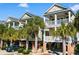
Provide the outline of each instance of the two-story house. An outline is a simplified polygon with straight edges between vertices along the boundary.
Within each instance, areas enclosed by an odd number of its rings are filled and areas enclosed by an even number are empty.
[[[33,17],[35,15],[30,14],[32,13],[27,12],[19,19],[13,17],[9,17],[6,22],[9,28],[10,26],[13,27],[15,29],[19,29],[19,28],[24,26],[24,24],[27,24],[27,20]]]
[[[60,37],[55,37],[51,35],[51,36],[49,31],[51,28],[55,28],[55,30],[57,30],[57,28],[61,26],[62,21],[63,23],[67,24],[71,22],[74,20],[75,16],[71,9],[66,8],[58,4],[55,4],[50,7],[44,14],[44,22],[45,22],[45,25],[46,26],[44,30],[44,40],[47,46],[47,49],[53,49],[53,46],[54,48],[57,47],[57,44],[60,44],[60,46],[61,48],[60,49],[62,49],[62,39]],[[69,42],[71,42],[72,43],[72,40],[69,40]],[[54,47],[54,46],[56,46]],[[50,47],[49,46],[50,46]],[[48,47],[49,47],[49,48]]]
[[[75,16],[71,9],[66,8],[61,6],[62,5],[56,4],[53,5],[45,12],[43,16],[44,16],[44,20],[45,26],[44,31],[43,40],[45,43],[44,47],[45,46],[47,46],[43,49],[49,49],[47,50],[51,49],[51,50],[56,47],[57,47],[57,43],[59,45],[60,43],[60,49],[62,49],[62,39],[59,37],[55,37],[51,35],[50,34],[49,30],[52,28],[55,28],[56,31],[58,27],[60,27],[62,22],[66,24],[67,24],[73,21],[75,17]],[[9,17],[6,22],[8,27],[12,27],[17,30],[19,30],[20,26],[22,28],[26,23],[27,25],[27,20],[33,17],[34,16],[36,16],[30,13],[27,12],[19,19],[13,17]],[[42,31],[40,30],[38,34],[38,36],[42,41]],[[72,43],[72,42],[71,38],[69,41]],[[70,47],[69,49],[71,50]]]
[[[19,19],[13,17],[9,17],[6,22],[6,25],[9,27],[11,27],[17,30],[21,29],[19,28],[23,28],[23,26],[27,24],[28,20],[29,20],[35,16],[37,15],[34,15],[28,12],[24,13],[26,14],[23,14],[21,18]],[[38,38],[40,42],[40,38],[42,41],[42,37],[41,28],[38,34]],[[19,43],[19,41],[24,44],[26,41],[26,39],[21,39],[18,41],[16,42]],[[31,42],[35,40],[31,39],[29,39],[29,45],[31,45]]]

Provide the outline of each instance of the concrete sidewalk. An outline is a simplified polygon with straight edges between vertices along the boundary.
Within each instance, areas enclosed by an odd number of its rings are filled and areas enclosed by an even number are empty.
[[[0,55],[23,55],[21,53],[15,52],[8,52],[4,50],[0,50]]]

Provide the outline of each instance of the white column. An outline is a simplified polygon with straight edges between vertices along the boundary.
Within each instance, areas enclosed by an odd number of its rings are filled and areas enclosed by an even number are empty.
[[[44,31],[43,36],[43,40],[45,43],[45,28]]]
[[[43,39],[43,52],[46,52],[46,47],[45,36],[45,30],[44,28]]]
[[[79,32],[77,32],[76,37],[77,37],[77,41],[79,41]]]
[[[69,22],[71,22],[71,12],[69,10],[68,14],[69,18]]]
[[[8,23],[8,29],[10,27],[10,23]]]
[[[45,19],[47,18],[43,17],[44,21],[45,24]]]
[[[42,39],[42,36],[40,26],[39,28],[38,37]]]
[[[20,21],[19,23],[19,27],[23,27],[23,25]]]
[[[26,19],[25,24],[27,24],[27,20]]]
[[[57,19],[57,15],[56,14],[54,15],[55,19],[55,31],[56,31]]]
[[[19,27],[21,24],[21,22],[19,22]]]
[[[29,44],[28,40],[26,40],[26,50],[28,50],[28,44]]]
[[[13,27],[15,27],[15,22],[13,22]]]

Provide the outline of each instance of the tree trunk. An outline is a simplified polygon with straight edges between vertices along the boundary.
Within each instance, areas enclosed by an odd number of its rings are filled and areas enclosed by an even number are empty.
[[[43,37],[43,52],[46,52],[46,47],[45,36],[45,32],[44,30]]]
[[[43,41],[43,52],[46,52],[46,42]]]
[[[12,43],[12,39],[10,42],[10,46],[14,45]]]
[[[3,44],[3,40],[1,40],[0,48],[2,48]]]
[[[21,47],[21,42],[19,40],[19,47]]]
[[[71,55],[71,49],[72,51],[71,45],[72,44],[68,43],[67,48],[68,55]]]
[[[32,42],[32,52],[35,52],[34,42]]]
[[[66,55],[66,42],[64,38],[63,41],[63,55]]]
[[[39,41],[38,46],[38,48],[41,48],[41,45]]]
[[[35,49],[37,53],[37,44],[38,46],[37,35],[35,38]]]
[[[51,50],[51,42],[48,43],[49,47],[49,50]]]
[[[28,40],[26,40],[26,50],[28,50]]]
[[[74,53],[75,45],[70,43],[68,43],[67,48],[68,46],[67,52],[68,50],[68,55],[74,55]]]
[[[6,47],[8,47],[8,45],[9,44],[5,43]]]

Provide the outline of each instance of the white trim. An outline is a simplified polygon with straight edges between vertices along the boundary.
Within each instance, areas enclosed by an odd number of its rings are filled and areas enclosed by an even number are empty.
[[[8,29],[10,27],[10,23],[8,23]]]
[[[15,26],[15,22],[14,21],[12,25],[13,25],[14,28]]]
[[[45,24],[45,19],[47,18],[43,17],[44,22]]]
[[[54,8],[55,2],[52,6],[51,4],[51,7],[50,7],[46,10],[44,14],[49,11],[53,6]]]
[[[57,14],[54,15],[55,19],[55,25],[57,25]]]
[[[71,12],[70,11],[68,12],[69,22],[71,22]]]
[[[45,28],[44,30],[43,39],[45,43]]]
[[[54,18],[55,16],[55,32],[57,29],[56,30],[57,21],[57,15],[55,13]]]
[[[63,9],[65,8],[63,7],[62,6],[57,4],[58,3],[54,3],[50,8],[46,10],[44,14],[54,7],[55,6],[57,6]]]
[[[49,31],[49,29],[44,29],[44,31]]]
[[[76,37],[77,37],[77,41],[79,41],[79,32],[77,32]]]

